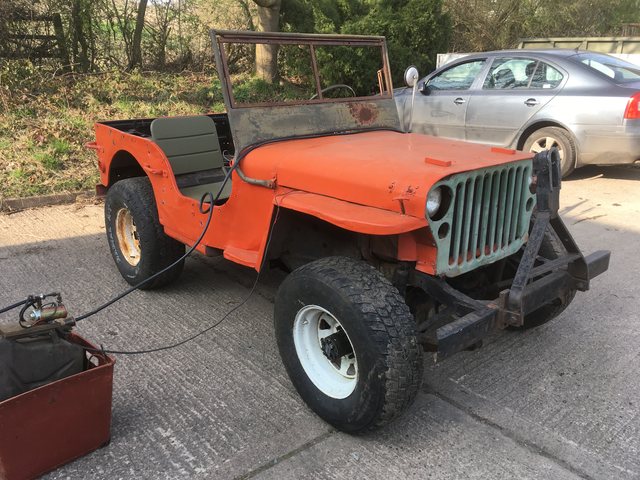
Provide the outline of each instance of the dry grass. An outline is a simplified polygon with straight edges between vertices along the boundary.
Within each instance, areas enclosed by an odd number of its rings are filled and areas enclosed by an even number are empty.
[[[119,72],[79,76],[57,76],[40,72],[27,64],[0,65],[0,197],[18,197],[92,189],[98,181],[95,153],[83,145],[93,139],[93,125],[95,121],[131,118],[145,118],[167,115],[196,114],[223,110],[220,86],[213,74],[193,73],[172,74],[152,72],[127,74]]]

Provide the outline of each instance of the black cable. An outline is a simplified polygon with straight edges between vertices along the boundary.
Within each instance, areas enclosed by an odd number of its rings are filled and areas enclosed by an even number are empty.
[[[242,159],[252,151],[259,147],[269,144],[285,141],[314,138],[333,135],[347,135],[372,131],[391,131],[399,133],[406,133],[401,130],[390,127],[364,127],[351,130],[337,131],[328,131],[316,133],[293,136],[289,136],[265,140],[254,144],[250,145],[241,151],[233,165],[228,171],[224,178],[222,185],[214,199],[211,191],[206,193],[200,198],[199,209],[200,213],[209,215],[208,216],[204,229],[194,245],[182,256],[177,260],[168,266],[153,275],[124,291],[98,307],[75,318],[75,321],[78,322],[96,314],[133,292],[137,290],[142,286],[166,272],[188,257],[197,247],[203,239],[209,227],[213,212],[213,205],[218,201],[223,190],[233,171],[238,168]],[[0,314],[4,313],[27,303],[30,299],[28,298],[24,300],[0,309]],[[209,203],[208,210],[203,208],[205,203]],[[211,202],[204,201],[207,197]]]
[[[0,314],[4,313],[11,310],[23,305],[28,302],[29,302],[29,298],[28,297],[27,299],[20,301],[8,306],[1,309],[0,310]]]
[[[30,302],[34,302],[36,299],[40,298],[41,300],[50,297],[60,295],[56,292],[51,293],[36,295],[30,295],[25,299],[8,306],[4,307],[0,309],[0,314],[4,313]]]
[[[180,262],[189,256],[197,247],[203,239],[209,227],[212,217],[214,205],[218,200],[223,191],[225,186],[233,171],[239,167],[242,159],[255,149],[268,144],[286,141],[321,137],[331,135],[347,135],[371,131],[386,130],[401,133],[405,133],[397,129],[382,127],[365,127],[351,130],[339,131],[331,131],[270,139],[255,143],[243,149],[239,154],[231,169],[229,169],[225,176],[222,184],[216,196],[209,204],[209,208],[206,211],[203,207],[206,198],[211,199],[213,196],[211,192],[207,192],[202,196],[199,206],[200,213],[208,213],[208,218],[201,234],[195,243],[186,253],[173,263],[158,272],[126,290],[93,310],[79,316],[75,318],[76,323],[85,319],[99,312],[133,292],[137,290],[142,286],[173,268]]]
[[[19,318],[18,322],[20,326],[24,328],[28,328],[29,325],[26,322],[24,315],[29,308],[31,307],[35,307],[37,306],[36,301],[33,297],[29,297],[19,313]]]
[[[75,318],[76,323],[98,313],[174,267],[192,253],[202,241],[211,223],[215,202],[217,202],[234,170],[238,168],[243,158],[257,148],[271,143],[328,136],[347,135],[382,130],[406,133],[398,129],[385,127],[366,127],[357,129],[341,131],[331,131],[270,139],[250,145],[241,151],[233,165],[226,174],[219,190],[214,199],[212,192],[207,192],[200,198],[199,209],[200,213],[208,215],[203,231],[195,243],[186,253],[173,263],[151,276],[133,286],[96,308]],[[272,236],[279,214],[280,204],[276,201],[276,212],[265,247],[263,259],[252,287],[248,295],[237,305],[230,310],[216,323],[179,342],[169,345],[150,349],[133,351],[123,351],[85,348],[88,351],[128,355],[136,355],[157,352],[178,347],[200,336],[221,324],[225,319],[249,300],[256,288],[266,259]],[[1,309],[0,314],[30,302],[31,297],[25,300]],[[286,197],[296,191],[291,191],[281,196]],[[208,209],[204,208],[205,203],[209,204]]]
[[[179,263],[188,257],[197,247],[203,239],[210,225],[213,213],[215,201],[217,202],[224,189],[224,188],[232,173],[236,169],[240,162],[236,162],[227,172],[221,185],[214,199],[212,192],[207,192],[200,198],[199,209],[200,213],[208,215],[205,225],[199,237],[194,244],[187,251],[184,255],[166,267],[135,285],[131,287],[94,309],[75,318],[76,323],[85,319],[99,312],[133,292],[137,290],[142,286],[173,268]],[[204,207],[205,203],[208,204],[208,209]]]
[[[223,322],[234,312],[244,305],[252,296],[258,284],[264,266],[274,230],[278,219],[280,208],[280,204],[276,201],[276,211],[265,247],[263,259],[252,286],[247,296],[238,304],[224,314],[220,320],[200,331],[178,342],[168,345],[141,350],[125,351],[120,350],[96,349],[85,347],[85,350],[98,353],[128,355],[138,355],[158,352],[175,348],[185,344],[195,339],[220,325]],[[286,196],[295,192],[289,192],[281,196]]]

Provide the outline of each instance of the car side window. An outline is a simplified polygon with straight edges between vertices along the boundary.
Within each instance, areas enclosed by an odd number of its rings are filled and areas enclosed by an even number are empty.
[[[464,90],[469,89],[478,75],[481,71],[485,63],[485,59],[478,59],[459,64],[448,69],[436,75],[427,81],[426,86],[433,90]]]
[[[535,70],[539,61],[527,58],[497,58],[494,61],[483,85],[483,89],[528,89]]]
[[[547,63],[539,61],[531,81],[530,88],[535,89],[551,89],[557,87],[561,82],[564,76],[556,69]]]
[[[527,89],[554,88],[559,85],[562,80],[563,76],[559,71],[547,63],[533,59],[527,58],[497,58],[493,63],[483,85],[483,89],[487,90],[496,89]]]

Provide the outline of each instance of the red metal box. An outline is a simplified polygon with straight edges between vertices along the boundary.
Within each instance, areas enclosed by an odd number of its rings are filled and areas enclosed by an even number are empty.
[[[88,367],[82,372],[12,397],[0,403],[0,480],[18,480],[34,478],[86,454],[107,444],[110,439],[112,392],[114,359],[104,354],[90,354],[93,358],[87,362]],[[97,348],[76,334],[70,334],[70,341],[92,349]]]

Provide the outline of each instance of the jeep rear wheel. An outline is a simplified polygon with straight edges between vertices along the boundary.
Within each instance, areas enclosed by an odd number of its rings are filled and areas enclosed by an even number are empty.
[[[109,247],[117,267],[124,279],[131,285],[136,285],[175,262],[184,254],[185,248],[183,244],[167,236],[159,220],[152,187],[147,177],[138,177],[119,181],[109,189],[105,202],[105,226]],[[139,288],[150,289],[157,288],[172,282],[181,274],[184,264],[183,260],[173,268]]]
[[[292,272],[280,286],[275,303],[275,330],[280,354],[291,381],[303,399],[316,414],[338,429],[353,433],[367,431],[383,426],[404,412],[413,402],[421,384],[423,371],[422,350],[417,342],[415,324],[407,306],[398,292],[382,274],[366,263],[343,257],[329,257],[305,265]]]

